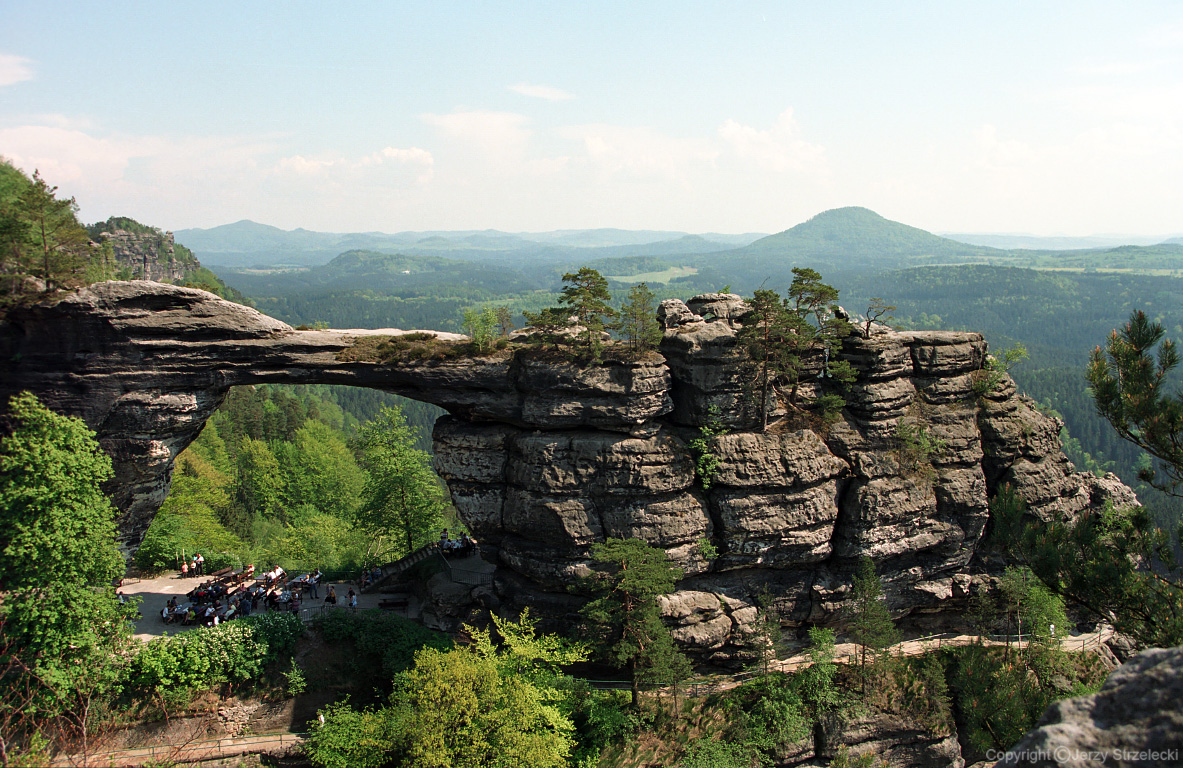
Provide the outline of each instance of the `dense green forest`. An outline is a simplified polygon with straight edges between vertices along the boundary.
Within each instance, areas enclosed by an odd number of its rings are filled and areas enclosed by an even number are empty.
[[[443,520],[457,526],[438,479],[429,470],[430,430],[440,411],[435,407],[370,390],[325,386],[264,386],[235,388],[207,423],[197,440],[178,457],[172,489],[136,554],[136,564],[149,573],[178,567],[182,558],[201,551],[213,566],[255,564],[261,569],[279,565],[288,570],[311,569],[352,572],[396,559],[412,548],[399,542],[394,530],[398,519],[373,521],[362,513],[384,490],[369,471],[382,453],[362,443],[367,430],[383,429],[400,455],[425,472],[422,482],[435,499],[421,510],[412,547],[431,541]]]

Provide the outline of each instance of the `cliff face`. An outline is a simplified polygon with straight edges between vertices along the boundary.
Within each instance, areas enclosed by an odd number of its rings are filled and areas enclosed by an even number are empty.
[[[181,248],[187,258],[178,259],[177,249],[173,233],[156,230],[145,232],[131,232],[121,229],[99,233],[99,239],[111,246],[113,258],[117,266],[126,270],[137,279],[156,281],[181,281],[190,270],[200,265],[187,249]]]
[[[710,296],[664,304],[659,316],[667,327],[659,354],[638,362],[584,368],[522,355],[405,363],[343,362],[340,354],[364,335],[391,331],[300,331],[201,291],[151,283],[100,283],[54,304],[21,310],[0,327],[0,356],[13,362],[0,385],[0,397],[28,388],[59,412],[80,415],[96,432],[117,466],[111,491],[121,511],[125,545],[134,548],[166,493],[174,458],[195,436],[231,386],[265,382],[348,384],[382,389],[442,406],[451,413],[435,426],[437,465],[462,516],[498,568],[493,592],[480,595],[486,604],[529,604],[557,618],[582,602],[568,590],[586,570],[590,546],[609,537],[638,537],[667,550],[688,575],[663,606],[681,642],[720,662],[735,654],[755,613],[754,596],[768,590],[787,621],[827,621],[848,591],[853,566],[863,554],[874,558],[896,612],[936,611],[967,590],[970,565],[988,517],[988,497],[1001,483],[1013,483],[1038,517],[1071,517],[1108,499],[1130,504],[1134,495],[1114,479],[1077,474],[1059,449],[1057,421],[1037,412],[1002,375],[984,397],[975,394],[987,348],[979,333],[896,332],[880,327],[846,342],[841,352],[860,372],[840,421],[826,428],[790,418],[774,403],[773,426],[764,434],[737,428],[743,397],[735,335],[744,307],[736,296]],[[734,427],[709,443],[719,467],[708,489],[696,478],[689,444],[710,412]],[[718,552],[708,561],[703,542]]]

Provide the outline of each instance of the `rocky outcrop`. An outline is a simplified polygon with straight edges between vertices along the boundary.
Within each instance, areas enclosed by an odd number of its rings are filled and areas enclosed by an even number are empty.
[[[771,398],[769,431],[753,432],[735,333],[747,309],[738,295],[717,294],[661,304],[665,332],[659,355],[587,368],[519,349],[482,357],[422,355],[388,362],[353,353],[368,336],[408,334],[395,330],[297,330],[208,293],[148,282],[96,284],[61,301],[14,312],[0,330],[0,355],[13,362],[0,387],[0,396],[29,388],[58,411],[83,416],[116,462],[115,495],[125,543],[134,548],[166,492],[174,458],[192,439],[231,386],[267,382],[344,384],[382,389],[442,406],[451,413],[435,426],[435,459],[457,508],[497,570],[490,600],[510,611],[524,604],[558,619],[579,608],[578,579],[587,572],[591,545],[610,537],[637,537],[664,548],[688,575],[663,607],[681,642],[721,663],[741,656],[757,595],[767,590],[785,622],[831,621],[848,593],[853,566],[864,554],[874,557],[896,614],[938,611],[966,593],[971,565],[988,518],[988,498],[1003,483],[1013,484],[1041,518],[1070,517],[1112,499],[1122,504],[1134,498],[1118,481],[1077,474],[1059,449],[1057,421],[1036,411],[1005,376],[985,377],[986,342],[976,333],[887,331],[878,325],[835,350],[859,372],[839,421],[829,424]],[[698,478],[689,444],[709,420],[730,426],[706,443],[717,464],[712,477]],[[819,360],[801,389],[812,394],[829,387]]]
[[[1037,727],[1006,753],[996,765],[1001,767],[1022,766],[1150,766],[1183,765],[1183,648],[1145,650],[1111,673],[1097,694],[1054,702],[1044,714]]]
[[[956,733],[951,727],[938,733],[905,715],[884,712],[873,706],[865,706],[854,712],[826,713],[821,719],[815,754],[826,766],[844,750],[851,756],[874,755],[877,764],[888,766],[907,766],[911,768],[961,768],[965,765]]]
[[[101,232],[99,237],[103,243],[110,246],[115,265],[137,279],[156,281],[182,281],[187,273],[199,265],[187,249],[183,249],[187,258],[177,259],[177,249],[173,233],[154,230],[133,233],[123,229]]]

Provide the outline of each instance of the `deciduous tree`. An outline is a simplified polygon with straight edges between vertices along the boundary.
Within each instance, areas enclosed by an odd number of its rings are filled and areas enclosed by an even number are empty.
[[[573,723],[548,701],[545,693],[522,676],[500,671],[497,659],[475,649],[461,648],[445,652],[427,648],[417,652],[415,666],[406,676],[404,695],[411,713],[406,721],[407,765],[416,768],[509,768],[518,766],[565,767],[573,744]]]
[[[431,541],[440,528],[443,514],[448,504],[446,492],[431,467],[430,458],[424,451],[414,448],[414,436],[400,410],[394,407],[385,407],[377,418],[363,426],[354,442],[362,457],[361,463],[370,475],[362,494],[362,502],[357,515],[357,523],[374,537],[375,555],[389,545],[384,543],[394,541],[393,555],[402,556]]]
[[[495,338],[494,331],[498,324],[498,317],[496,311],[490,307],[480,309],[470,308],[463,310],[463,325],[478,353],[488,352],[492,349]]]
[[[125,607],[115,598],[113,582],[123,574],[124,564],[115,544],[114,509],[99,487],[111,474],[111,462],[98,446],[93,434],[79,419],[55,415],[28,392],[12,397],[7,411],[13,431],[0,439],[0,606],[0,626],[4,640],[0,689],[0,708],[17,705],[26,721],[66,715],[85,730],[86,710],[93,695],[112,686],[117,678],[119,655],[130,641]],[[14,712],[3,711],[0,720],[12,723]]]

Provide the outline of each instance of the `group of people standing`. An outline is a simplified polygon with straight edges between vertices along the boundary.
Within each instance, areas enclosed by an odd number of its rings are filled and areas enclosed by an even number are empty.
[[[325,607],[336,607],[338,601],[338,597],[335,590],[335,586],[330,585],[324,601]],[[358,599],[357,593],[352,586],[348,589],[347,604],[352,610],[356,612],[358,605],[357,599]]]
[[[204,572],[205,559],[199,552],[193,555],[191,560],[182,559],[180,570],[182,578],[189,577],[203,576]]]

